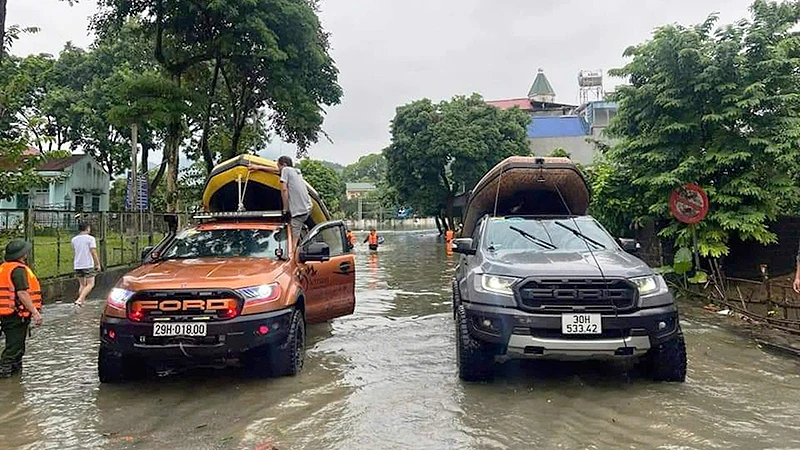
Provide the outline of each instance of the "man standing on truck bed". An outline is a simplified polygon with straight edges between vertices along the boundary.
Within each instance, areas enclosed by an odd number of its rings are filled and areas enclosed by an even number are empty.
[[[26,264],[32,245],[24,240],[16,239],[8,243],[5,250],[5,260],[0,267],[0,326],[5,337],[5,348],[0,359],[0,378],[7,378],[22,370],[22,360],[25,350],[25,343],[31,316],[36,326],[41,325],[42,319],[39,311],[42,305],[42,295],[39,281],[32,271]]]
[[[296,245],[300,240],[303,225],[307,220],[310,214],[312,207],[311,199],[300,170],[293,167],[293,160],[288,156],[281,156],[278,160],[278,165],[277,169],[267,166],[256,164],[250,164],[251,170],[258,170],[278,174],[280,175],[281,188],[283,211],[284,215],[288,214],[291,218],[290,225],[293,239]]]

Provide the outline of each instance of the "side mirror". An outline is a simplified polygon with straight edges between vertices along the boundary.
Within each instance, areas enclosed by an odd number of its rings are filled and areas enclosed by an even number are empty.
[[[152,246],[146,246],[142,251],[141,255],[141,259],[143,260],[147,259],[151,252],[153,251],[154,247]]]
[[[330,249],[327,243],[321,242],[314,242],[306,245],[300,250],[299,257],[301,262],[324,262],[330,260]]]
[[[473,238],[460,238],[453,240],[453,252],[460,253],[466,255],[475,255],[476,251],[473,247]]]
[[[634,239],[619,239],[620,245],[625,252],[632,253],[637,253],[641,248],[641,244]]]

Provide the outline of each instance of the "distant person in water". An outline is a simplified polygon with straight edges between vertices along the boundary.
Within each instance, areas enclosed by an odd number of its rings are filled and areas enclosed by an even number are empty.
[[[369,244],[369,249],[372,251],[377,251],[379,246],[379,235],[378,237],[377,232],[375,229],[371,229],[369,234],[365,240],[364,241],[364,242]]]
[[[357,240],[352,230],[348,229],[347,228],[346,235],[348,244],[348,248],[352,251],[354,248],[357,241]]]
[[[251,170],[255,170],[267,172],[280,175],[283,215],[290,217],[290,226],[295,246],[301,239],[302,229],[310,214],[312,209],[311,199],[307,188],[300,170],[294,167],[292,159],[288,156],[282,156],[278,159],[277,168],[251,163],[249,166]]]
[[[84,302],[95,286],[95,279],[96,275],[101,269],[100,261],[97,250],[96,240],[91,234],[91,227],[88,222],[79,222],[79,234],[74,237],[71,242],[73,248],[74,258],[74,269],[79,282],[79,294],[75,304],[80,307],[83,306]]]

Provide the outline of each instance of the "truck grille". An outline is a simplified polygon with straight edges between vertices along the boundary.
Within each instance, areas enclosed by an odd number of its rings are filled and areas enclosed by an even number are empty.
[[[516,296],[521,308],[532,311],[543,312],[568,312],[578,310],[589,312],[620,312],[632,309],[635,305],[638,295],[638,290],[634,284],[624,279],[529,279],[522,282],[516,289]]]
[[[183,321],[206,319],[210,321],[230,319],[239,315],[244,301],[234,291],[225,289],[211,289],[209,290],[174,290],[140,291],[128,302],[128,314],[130,318],[135,314],[139,314],[138,320],[148,322],[160,320]]]

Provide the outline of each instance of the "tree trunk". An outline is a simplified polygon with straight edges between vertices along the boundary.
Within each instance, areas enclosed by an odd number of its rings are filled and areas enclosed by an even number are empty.
[[[167,196],[168,212],[176,212],[179,210],[178,199],[178,166],[179,160],[180,122],[174,122],[169,125],[168,134],[166,139],[165,152],[164,156],[167,161]]]
[[[455,230],[455,226],[453,214],[453,209],[454,199],[452,195],[450,195],[447,200],[447,207],[446,211],[448,220],[448,229],[453,230]]]
[[[210,124],[212,108],[214,103],[215,94],[219,76],[221,62],[219,58],[217,58],[209,91],[207,108],[206,108],[200,145],[202,155],[204,159],[207,171],[209,173],[213,170],[214,164],[214,158],[210,151],[208,141],[208,135],[210,131]]]
[[[5,27],[7,7],[7,0],[0,0],[0,63],[2,63],[4,55],[5,49]]]
[[[162,162],[160,165],[158,170],[151,183],[150,182],[150,187],[149,191],[152,195],[155,191],[158,186],[163,178],[167,165],[167,154],[165,150]]]
[[[438,214],[434,216],[434,217],[437,228],[438,232],[439,230],[439,235],[443,235],[444,233],[443,229],[442,231],[442,227],[439,216]]]

